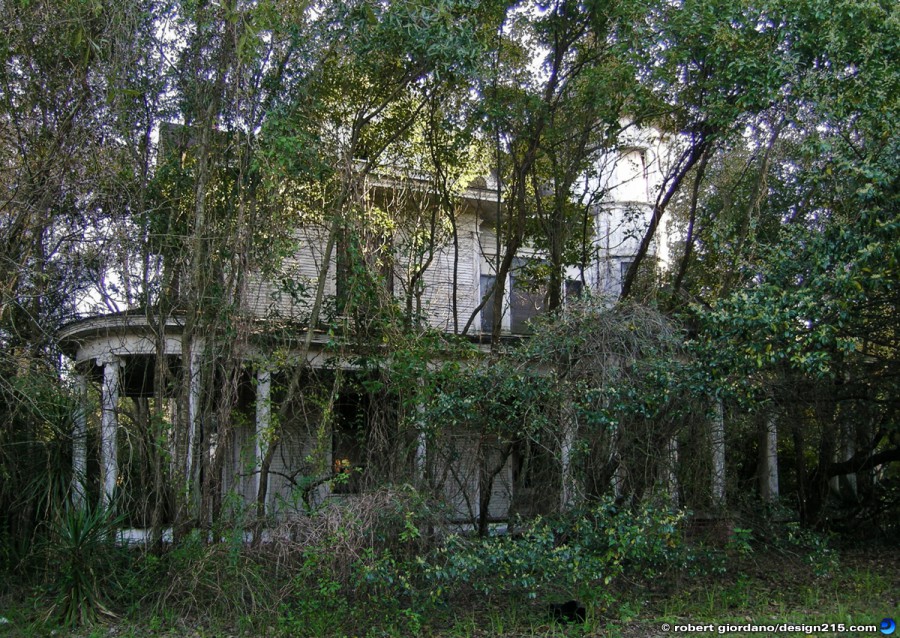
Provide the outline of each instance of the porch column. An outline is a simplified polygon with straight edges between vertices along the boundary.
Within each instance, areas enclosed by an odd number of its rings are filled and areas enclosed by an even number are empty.
[[[118,428],[117,407],[119,396],[119,377],[122,360],[110,353],[96,359],[97,366],[103,366],[103,380],[101,388],[101,460],[102,486],[100,498],[100,507],[105,510],[109,507],[115,495],[118,479],[117,444],[117,432]]]
[[[712,477],[712,498],[715,505],[719,506],[724,505],[726,476],[725,467],[725,440],[724,417],[724,408],[721,400],[717,400],[715,406],[711,424]]]
[[[844,437],[843,454],[843,461],[848,461],[854,457],[856,453],[855,430],[855,426],[845,421],[842,428],[842,433]],[[852,494],[855,498],[858,490],[857,481],[857,473],[852,473],[845,476]]]
[[[254,503],[259,491],[262,462],[267,450],[269,437],[271,436],[271,374],[269,370],[261,368],[257,372],[256,401],[255,464],[254,480],[252,482]]]
[[[87,444],[87,413],[86,409],[87,393],[87,383],[85,375],[76,372],[75,381],[75,387],[77,398],[77,402],[73,416],[72,438],[73,442],[72,479],[72,503],[78,509],[84,508],[86,496]]]
[[[840,425],[840,438],[834,454],[834,460],[837,462],[843,462],[852,459],[856,452],[855,439],[855,427],[848,423],[846,418],[842,418]],[[844,496],[848,496],[857,497],[857,473],[851,473],[845,475],[832,477],[829,482],[832,490],[837,494],[845,493]]]
[[[762,499],[767,502],[775,502],[779,496],[777,441],[777,417],[773,414],[766,419],[763,433],[760,460],[760,491]]]
[[[178,400],[169,400],[167,407],[167,418],[171,426],[168,433],[169,470],[173,476],[177,476],[179,471],[178,462],[179,459],[178,448],[179,411]]]
[[[574,430],[571,424],[564,422],[568,419],[564,419],[562,435],[560,444],[561,486],[561,501],[560,503],[561,511],[566,511],[571,508],[574,502],[574,484],[571,465],[571,456],[575,441]]]
[[[195,484],[199,477],[199,463],[194,464],[194,455],[199,425],[201,394],[201,365],[204,343],[202,338],[194,338],[191,343],[190,348],[189,367],[188,372],[190,376],[188,404],[188,430],[186,458],[186,477],[188,494],[196,495]],[[193,498],[188,500],[193,503]]]
[[[425,430],[425,406],[421,401],[417,401],[416,405],[417,421],[416,446],[414,460],[414,467],[416,484],[424,488],[428,485],[427,468],[427,436]],[[418,381],[418,386],[421,397],[424,391],[424,381],[420,378]]]
[[[623,495],[626,477],[626,469],[623,464],[620,452],[620,446],[619,425],[611,425],[611,437],[610,451],[607,463],[613,464],[614,470],[611,479],[611,485],[614,498],[618,500]]]
[[[424,487],[427,483],[427,469],[426,465],[427,459],[427,439],[425,431],[420,428],[417,433],[415,456],[415,464],[416,480]]]
[[[666,443],[666,488],[672,504],[677,506],[679,498],[679,486],[677,474],[678,457],[679,457],[678,441],[676,436],[672,436]]]

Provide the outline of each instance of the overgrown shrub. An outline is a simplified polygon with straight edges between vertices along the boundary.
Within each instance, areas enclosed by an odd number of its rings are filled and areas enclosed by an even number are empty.
[[[684,512],[647,503],[634,507],[621,507],[610,501],[554,519],[538,518],[528,523],[520,533],[508,536],[496,536],[482,540],[452,535],[442,547],[436,550],[424,574],[434,596],[439,597],[471,591],[491,595],[523,595],[529,598],[544,596],[596,601],[610,596],[608,586],[624,574],[651,578],[664,569],[682,567],[686,556],[681,527]]]
[[[365,624],[389,616],[397,616],[415,624],[419,607],[427,597],[420,595],[422,557],[429,555],[443,522],[439,514],[423,496],[409,486],[390,487],[342,501],[333,501],[306,517],[285,522],[274,531],[273,542],[269,549],[280,564],[298,566],[293,575],[290,594],[285,600],[285,608],[293,622],[309,625],[310,622],[331,626],[336,622]]]
[[[651,578],[665,570],[682,567],[686,555],[681,526],[683,512],[647,502],[629,507],[607,501],[556,517],[534,519],[509,535],[481,537],[450,532],[432,504],[412,487],[386,487],[371,493],[331,501],[306,516],[279,523],[254,540],[247,535],[248,521],[232,515],[231,526],[192,532],[161,553],[117,547],[109,527],[116,522],[106,515],[89,510],[75,511],[59,530],[58,554],[63,566],[55,596],[57,616],[69,624],[89,621],[111,610],[137,616],[159,630],[177,622],[200,626],[237,628],[252,632],[278,631],[286,635],[330,636],[358,633],[376,626],[392,633],[419,634],[450,609],[486,598],[499,601],[572,598],[603,607],[614,600],[615,585],[623,578]]]
[[[264,554],[244,545],[243,535],[217,539],[216,543],[204,538],[200,530],[194,530],[160,557],[150,554],[144,556],[142,579],[149,584],[146,606],[158,613],[174,614],[181,617],[201,620],[207,618],[238,620],[245,617],[268,615],[276,611],[282,595],[278,580],[273,577],[274,565],[270,564]]]
[[[279,522],[254,538],[248,535],[249,523],[238,511],[223,519],[231,522],[207,533],[196,530],[159,556],[145,553],[136,569],[134,587],[144,592],[132,603],[156,617],[191,619],[200,624],[217,623],[233,626],[276,626],[289,635],[328,635],[348,633],[388,617],[400,618],[406,627],[418,623],[417,592],[421,569],[417,557],[428,555],[435,537],[432,532],[441,520],[423,497],[410,487],[396,487],[329,502],[305,516]]]
[[[67,505],[72,480],[71,463],[71,417],[77,404],[59,381],[58,371],[26,358],[19,362],[9,354],[0,341],[0,426],[0,569],[13,575],[11,582],[20,582],[36,572],[32,563],[36,550],[45,545],[51,531]]]

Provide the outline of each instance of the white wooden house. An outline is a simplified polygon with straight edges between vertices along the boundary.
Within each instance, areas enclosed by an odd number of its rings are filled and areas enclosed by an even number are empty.
[[[190,355],[181,340],[185,322],[175,313],[161,323],[159,318],[138,311],[81,318],[63,327],[58,336],[62,349],[73,360],[80,385],[99,384],[101,400],[99,452],[88,446],[87,412],[82,411],[75,420],[73,460],[76,496],[84,493],[84,485],[98,478],[104,505],[119,483],[123,446],[119,422],[120,398],[152,395],[153,369],[160,355],[190,375],[190,395],[187,404],[188,447],[186,475],[191,476],[197,465],[201,420],[200,347],[195,343]],[[585,284],[597,294],[615,297],[646,226],[661,179],[659,144],[645,137],[609,154],[603,168],[585,177],[581,189],[604,194],[591,205],[593,224],[590,259],[584,272],[570,268],[568,292],[574,295]],[[490,326],[488,305],[479,314],[475,311],[495,275],[497,241],[494,231],[497,208],[497,185],[490,177],[474,181],[460,197],[456,247],[446,238],[438,247],[422,277],[415,301],[422,316],[434,329],[456,332],[474,312],[471,337],[482,340]],[[278,365],[259,365],[266,360],[265,342],[257,341],[244,352],[253,381],[244,402],[249,421],[232,436],[223,472],[224,488],[252,503],[256,498],[265,433],[271,424],[273,381]],[[296,474],[314,450],[325,454],[324,465],[340,472],[339,464],[355,450],[335,432],[326,433],[332,444],[322,447],[321,434],[302,428],[286,428],[272,463],[267,496],[268,511],[286,516],[297,508]],[[440,475],[446,500],[459,520],[475,520],[479,513],[479,468],[476,462],[478,438],[462,431],[448,433],[444,455],[431,459],[430,472]],[[304,311],[279,283],[257,275],[248,287],[247,305],[263,325],[274,316],[289,320]],[[298,251],[282,264],[286,278],[312,284],[318,279],[327,232],[317,226],[298,229]],[[527,319],[541,311],[542,297],[517,286],[518,270],[514,268],[505,287],[503,330],[511,336],[527,331]],[[498,521],[507,517],[516,499],[516,490],[528,491],[515,474],[513,461],[507,461],[493,481],[489,518]],[[398,248],[391,282],[398,297],[407,292],[409,268]],[[326,365],[328,334],[315,333],[308,356],[312,367]],[[309,496],[314,504],[354,488],[324,481]],[[385,194],[398,187],[392,178],[372,177],[367,187]],[[336,295],[338,286],[334,267],[327,280],[326,295]],[[523,249],[520,264],[541,257],[536,251]],[[422,446],[417,456],[433,454]]]

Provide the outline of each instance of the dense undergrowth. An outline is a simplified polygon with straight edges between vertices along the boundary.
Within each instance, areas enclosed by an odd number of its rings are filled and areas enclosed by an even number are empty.
[[[735,613],[810,614],[825,607],[838,616],[861,612],[852,600],[870,600],[874,606],[896,587],[896,570],[842,565],[834,541],[788,524],[759,524],[758,531],[721,520],[705,525],[664,504],[629,507],[605,501],[558,518],[540,518],[514,526],[509,533],[482,538],[456,531],[412,489],[388,489],[327,506],[307,517],[267,528],[256,540],[247,535],[250,522],[239,509],[226,518],[231,524],[202,533],[196,531],[156,552],[115,542],[116,519],[90,512],[69,512],[48,540],[16,565],[7,565],[1,615],[9,621],[0,627],[2,634],[42,635],[54,629],[78,635],[104,635],[105,631],[135,635],[178,635],[190,628],[194,635],[273,635],[280,636],[541,634],[627,631],[639,618],[726,618]],[[550,604],[577,599],[586,608],[585,618],[569,626],[552,621],[548,613]]]

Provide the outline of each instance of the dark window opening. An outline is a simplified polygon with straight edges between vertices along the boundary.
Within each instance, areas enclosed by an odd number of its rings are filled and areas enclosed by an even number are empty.
[[[546,311],[546,285],[535,276],[528,267],[535,263],[522,260],[518,260],[518,266],[510,276],[510,313],[511,333],[529,333],[533,331],[528,324],[530,320]]]
[[[580,280],[575,280],[567,279],[565,282],[565,299],[573,301],[581,298],[583,294],[583,282]]]
[[[531,320],[546,311],[547,304],[546,283],[529,267],[538,263],[517,259],[509,278],[508,294],[509,304],[510,332],[520,334],[527,334],[533,331],[529,325]],[[494,292],[488,298],[481,310],[481,331],[489,334],[493,330],[494,312]],[[480,292],[482,298],[494,285],[496,277],[492,275],[480,275]]]
[[[621,261],[619,265],[620,265],[620,290],[623,286],[627,276],[627,274],[633,263],[633,261]]]
[[[481,331],[490,333],[492,330],[494,314],[493,310],[494,300],[494,293],[491,293],[481,310]],[[484,298],[484,295],[493,288],[496,278],[491,275],[481,275],[480,280],[480,289],[481,297]]]
[[[365,450],[366,418],[365,401],[363,396],[355,393],[347,393],[340,396],[335,403],[334,407],[332,431],[332,492],[336,494],[356,494],[361,491],[365,466]]]
[[[551,452],[535,441],[519,441],[513,448],[512,462],[514,493],[513,509],[522,515],[531,516],[551,513],[558,502],[559,476],[558,467]]]

